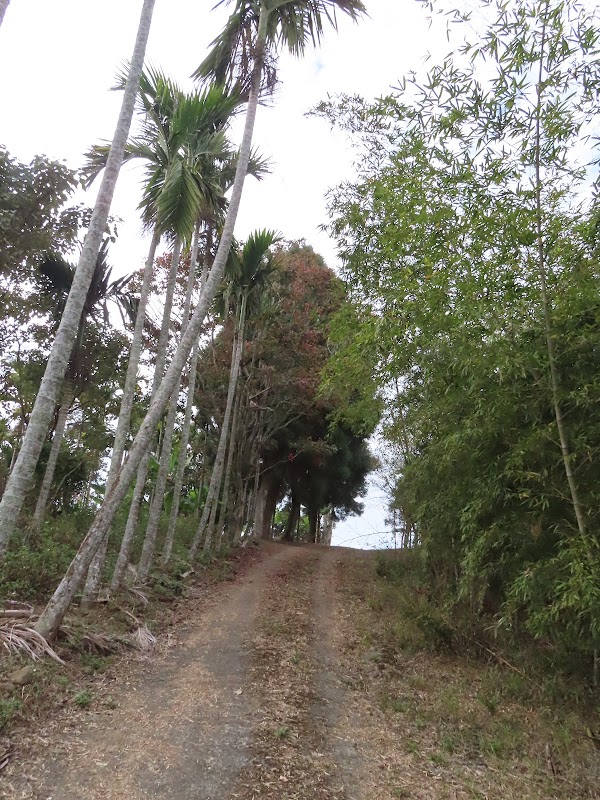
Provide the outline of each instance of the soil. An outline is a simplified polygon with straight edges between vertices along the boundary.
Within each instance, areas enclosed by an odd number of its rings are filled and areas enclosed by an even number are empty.
[[[398,714],[390,714],[381,704],[382,687],[389,691],[391,673],[372,657],[364,631],[374,620],[365,598],[363,582],[373,573],[370,553],[337,548],[269,544],[258,559],[232,582],[218,585],[186,605],[186,620],[147,654],[128,658],[95,691],[89,708],[67,708],[14,744],[14,756],[0,775],[0,797],[45,800],[139,800],[146,798],[182,800],[385,800],[393,798],[534,797],[567,797],[536,773],[530,780],[522,774],[515,775],[517,795],[482,762],[474,765],[433,763],[425,747],[421,758],[405,745],[412,733],[399,727]],[[423,668],[443,673],[444,665],[430,660]],[[511,762],[505,768],[512,775],[516,768]]]

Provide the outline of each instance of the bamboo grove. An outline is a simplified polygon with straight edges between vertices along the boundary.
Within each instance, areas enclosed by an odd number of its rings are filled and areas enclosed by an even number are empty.
[[[377,103],[351,96],[324,103],[315,111],[348,133],[359,154],[359,176],[330,193],[330,233],[337,239],[354,311],[338,317],[335,334],[342,347],[329,377],[333,384],[360,378],[366,352],[371,354],[372,376],[382,388],[385,436],[392,450],[387,460],[393,513],[399,541],[418,550],[428,595],[453,626],[471,619],[486,635],[539,643],[547,658],[556,653],[597,683],[600,639],[599,416],[599,310],[597,155],[592,137],[598,123],[600,77],[598,13],[579,3],[545,1],[530,3],[485,3],[481,8],[484,18],[448,11],[460,34],[460,45],[425,75],[412,75]]]

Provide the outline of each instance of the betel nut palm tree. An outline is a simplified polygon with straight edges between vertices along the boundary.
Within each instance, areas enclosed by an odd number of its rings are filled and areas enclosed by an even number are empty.
[[[106,226],[131,124],[151,23],[155,0],[144,0],[142,7],[137,34],[121,108],[102,181],[98,193],[72,285],[49,357],[21,447],[0,502],[0,556],[6,551],[34,473],[62,387],[69,360],[76,341],[82,313]]]
[[[218,77],[227,60],[231,65],[229,73],[237,84],[244,80],[249,87],[246,115],[238,162],[227,214],[216,256],[202,296],[133,442],[127,460],[123,465],[110,493],[104,500],[66,573],[36,624],[36,630],[47,638],[55,635],[74,596],[124,497],[151,440],[156,426],[181,375],[210,305],[220,285],[232,241],[250,156],[255,118],[263,81],[263,71],[268,77],[272,72],[277,46],[285,46],[295,55],[303,55],[309,42],[321,42],[325,20],[336,29],[338,9],[355,21],[366,11],[361,0],[237,0],[234,11],[221,35],[215,40],[213,50],[198,70],[198,77]]]
[[[86,325],[89,318],[102,321],[105,325],[109,323],[108,302],[113,300],[119,309],[124,323],[126,315],[130,320],[135,316],[133,297],[126,289],[131,276],[111,280],[111,268],[108,264],[108,241],[104,240],[100,250],[91,283],[89,287],[79,326],[76,342],[70,358],[58,411],[57,421],[47,462],[34,513],[34,527],[38,532],[42,525],[69,412],[77,390],[77,384],[80,380],[80,361],[85,346],[84,341]],[[44,290],[57,298],[56,311],[60,315],[72,284],[76,269],[57,254],[46,254],[39,265]]]
[[[145,312],[150,292],[156,249],[163,233],[175,237],[160,334],[155,357],[155,365],[151,394],[155,390],[163,374],[169,330],[172,300],[179,263],[180,244],[188,240],[200,211],[220,199],[220,187],[205,167],[206,163],[229,157],[230,148],[223,132],[239,100],[214,85],[199,93],[185,94],[176,84],[158,70],[150,68],[143,73],[140,80],[139,109],[142,116],[141,132],[126,145],[126,161],[141,160],[145,165],[145,185],[140,206],[145,225],[154,231],[145,267],[138,316],[134,333],[106,489],[109,494],[121,465],[130,428],[130,422],[141,351]],[[137,523],[146,480],[149,455],[149,449],[139,466],[134,496],[130,508],[126,529],[115,571],[115,581],[124,572]],[[106,536],[90,567],[83,598],[84,605],[89,605],[97,591],[105,558],[108,536]],[[93,147],[88,156],[87,175],[92,179],[104,166],[106,154],[106,145]]]
[[[0,26],[1,26],[4,19],[5,13],[8,7],[10,0],[0,0]]]
[[[209,550],[213,542],[216,515],[222,483],[229,478],[224,472],[227,445],[231,453],[235,443],[234,439],[235,431],[231,424],[242,355],[245,341],[245,329],[248,304],[253,294],[258,294],[272,271],[272,259],[271,248],[282,238],[273,231],[264,230],[254,232],[239,252],[236,247],[232,248],[226,269],[229,281],[226,306],[233,305],[235,316],[235,327],[233,339],[228,389],[226,403],[217,450],[207,497],[199,524],[190,549],[190,558],[194,557],[204,535],[204,549]],[[226,315],[229,309],[225,307]]]
[[[171,556],[179,510],[185,470],[187,462],[187,448],[189,440],[199,351],[199,342],[194,343],[188,371],[188,386],[184,418],[179,443],[179,450],[175,473],[169,521],[165,537],[161,559],[162,563],[166,564]],[[226,207],[225,197],[234,180],[237,155],[233,158],[218,165],[218,175],[222,189],[223,203],[217,207],[204,212],[202,220],[205,237],[202,274],[200,284],[200,292],[204,288],[212,255],[212,244],[215,232],[222,226]],[[248,173],[260,181],[269,170],[269,162],[257,154],[251,157],[248,168]],[[174,393],[170,401],[173,420],[178,396]],[[188,316],[184,311],[183,333],[189,321]],[[166,454],[161,452],[161,461],[165,469],[167,461]],[[196,259],[192,257],[190,272],[195,265]],[[154,495],[158,503],[162,501],[155,491]],[[191,288],[191,279],[188,285],[188,293]],[[186,308],[189,310],[186,297]]]

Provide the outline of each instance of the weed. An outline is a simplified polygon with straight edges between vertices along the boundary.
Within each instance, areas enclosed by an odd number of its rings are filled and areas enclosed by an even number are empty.
[[[20,700],[16,699],[0,699],[0,730],[1,732],[6,725],[22,708],[22,704]]]
[[[500,703],[500,692],[497,690],[492,690],[490,691],[481,691],[477,693],[477,698],[482,705],[488,710],[491,715],[495,714]]]
[[[409,703],[404,699],[399,697],[393,699],[390,703],[390,707],[394,712],[399,713],[407,713],[409,709]]]
[[[437,765],[442,766],[447,764],[448,760],[446,756],[442,753],[437,753],[435,752],[430,755],[431,762]]]
[[[275,731],[275,737],[278,739],[282,739],[286,738],[289,734],[290,730],[288,726],[283,725],[283,726],[278,727]]]
[[[282,622],[268,620],[264,622],[264,626],[267,632],[272,635],[280,635],[284,633],[286,628]]]
[[[422,691],[426,690],[428,686],[428,682],[424,675],[417,674],[416,675],[412,675],[408,678],[408,682],[411,687],[412,688],[418,691]]]
[[[77,693],[73,698],[73,702],[80,708],[87,708],[92,702],[93,697],[91,692],[87,690],[84,690]]]
[[[153,588],[157,596],[174,597],[182,596],[185,586],[184,582],[180,578],[166,574],[153,574],[154,583]]]
[[[408,740],[407,740],[405,745],[407,753],[417,754],[419,751],[419,746],[417,742],[414,740],[410,739]]]
[[[484,754],[488,754],[500,759],[508,758],[519,754],[523,747],[523,732],[513,721],[506,721],[495,725],[489,733],[480,737],[480,749]]]
[[[103,656],[92,653],[82,653],[80,658],[82,666],[86,671],[95,673],[98,672],[100,673],[105,671],[109,667],[112,662],[112,657],[108,656]]]
[[[443,750],[447,753],[451,754],[457,751],[457,740],[455,736],[451,733],[447,733],[442,736],[441,742],[441,746]]]
[[[382,611],[384,608],[384,604],[381,598],[372,596],[367,599],[367,604],[370,609],[374,611]]]
[[[438,710],[441,718],[447,720],[454,720],[460,715],[461,703],[461,698],[455,687],[451,686],[440,693],[438,704]]]

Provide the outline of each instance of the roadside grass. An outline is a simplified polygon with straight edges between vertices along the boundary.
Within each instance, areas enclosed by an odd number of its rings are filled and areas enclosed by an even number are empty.
[[[495,642],[486,650],[470,644],[468,619],[462,627],[444,610],[432,606],[411,556],[389,554],[368,559],[363,554],[347,564],[338,584],[346,589],[347,615],[358,629],[363,676],[353,676],[353,687],[374,697],[389,739],[401,749],[410,764],[390,770],[391,779],[404,784],[398,796],[420,798],[485,798],[491,800],[575,800],[600,797],[600,755],[594,733],[599,727],[600,700],[579,684],[569,682],[568,676],[543,671],[529,651],[517,661],[518,651],[501,651]],[[390,747],[388,760],[393,764],[397,758]]]

